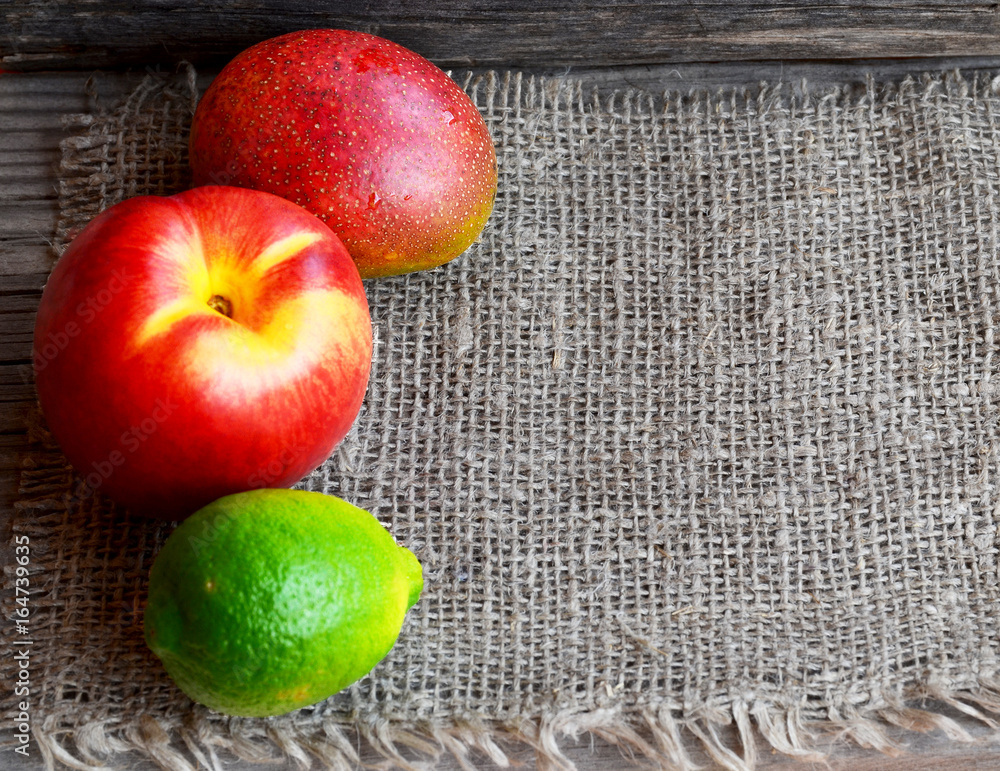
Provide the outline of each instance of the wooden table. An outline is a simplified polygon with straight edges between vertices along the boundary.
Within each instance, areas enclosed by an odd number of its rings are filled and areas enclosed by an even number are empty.
[[[625,8],[585,2],[524,5],[519,25],[510,28],[512,7],[502,12],[476,2],[425,4],[405,12],[393,5],[377,17],[364,2],[344,2],[336,19],[313,3],[234,2],[224,11],[171,12],[163,3],[104,2],[99,5],[80,0],[48,6],[15,1],[4,12],[10,35],[0,43],[0,67],[25,71],[0,73],[0,501],[0,559],[11,564],[10,530],[19,472],[28,446],[27,432],[35,398],[29,366],[34,313],[54,258],[50,246],[57,214],[56,179],[62,115],[93,108],[83,88],[96,67],[115,67],[98,77],[99,99],[110,105],[138,82],[148,65],[185,56],[200,62],[207,79],[218,62],[258,38],[308,26],[348,26],[378,32],[425,53],[446,67],[514,67],[541,74],[569,74],[604,90],[630,87],[663,90],[808,80],[813,86],[863,81],[868,72],[885,81],[915,72],[956,68],[1000,71],[1000,16],[993,6],[966,6],[944,2],[856,2],[826,9],[797,1],[765,3],[663,2]],[[954,718],[974,742],[951,741],[941,730],[922,734],[895,728],[886,733],[906,751],[896,758],[865,750],[837,737],[829,737],[830,768],[867,770],[1000,769],[1000,735],[940,704],[929,707]],[[585,737],[565,744],[567,755],[583,769],[628,767],[619,748]],[[760,768],[820,768],[761,749]],[[0,756],[0,768],[43,768],[37,750],[28,765],[18,765],[10,752]],[[532,767],[531,749],[508,745],[512,760]],[[692,743],[691,754],[707,768],[717,767]],[[440,769],[460,768],[451,758],[442,758]],[[229,17],[242,13],[249,22],[233,25]],[[130,768],[154,767],[138,760]],[[634,34],[646,19],[641,40]],[[853,26],[842,23],[850,11]],[[455,13],[467,21],[457,26]]]

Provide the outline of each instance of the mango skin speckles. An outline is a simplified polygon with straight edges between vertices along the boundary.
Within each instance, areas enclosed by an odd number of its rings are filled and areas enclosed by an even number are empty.
[[[461,88],[430,61],[390,41],[369,34],[340,30],[305,30],[273,38],[249,48],[228,64],[207,90],[194,116],[190,141],[190,155],[195,185],[222,184],[265,190],[295,202],[324,220],[346,245],[363,278],[395,275],[440,266],[464,252],[481,233],[492,210],[498,182],[495,149],[482,115]]]

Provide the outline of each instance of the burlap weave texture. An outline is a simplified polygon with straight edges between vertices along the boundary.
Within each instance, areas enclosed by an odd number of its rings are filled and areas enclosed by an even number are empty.
[[[713,728],[735,720],[746,743],[753,724],[781,751],[807,750],[798,728],[815,720],[872,735],[904,712],[904,699],[922,694],[996,707],[1000,663],[1000,440],[995,326],[1000,315],[1000,101],[990,80],[954,75],[815,95],[799,90],[590,97],[575,82],[493,76],[465,81],[497,141],[500,179],[496,210],[480,241],[455,262],[434,271],[366,283],[377,340],[371,382],[357,426],[326,465],[302,484],[368,507],[423,562],[427,587],[392,653],[369,678],[322,706],[270,724],[316,752],[349,752],[315,736],[343,717],[487,747],[492,724],[542,743],[544,732],[585,727],[623,738],[639,725],[656,736],[641,751],[683,767],[682,730],[699,735],[722,763],[753,765],[752,747],[728,757]],[[113,741],[171,759],[208,737],[239,753],[241,737],[262,740],[264,722],[235,724],[189,707],[142,644],[140,621],[149,562],[169,530],[84,497],[59,457],[39,454],[17,528],[40,545],[35,575],[48,587],[38,610],[49,741],[86,755]],[[63,237],[125,195],[175,192],[184,187],[191,84],[152,79],[124,107],[98,115],[64,148]]]

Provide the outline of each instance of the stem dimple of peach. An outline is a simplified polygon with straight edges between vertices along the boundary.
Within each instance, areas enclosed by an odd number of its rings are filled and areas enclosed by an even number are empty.
[[[214,310],[231,319],[233,310],[231,301],[227,298],[221,295],[215,294],[208,301],[208,305]]]

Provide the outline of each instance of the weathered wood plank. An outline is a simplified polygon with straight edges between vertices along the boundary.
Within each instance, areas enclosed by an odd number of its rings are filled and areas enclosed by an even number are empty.
[[[8,33],[0,42],[0,62],[5,69],[28,70],[146,65],[187,59],[198,64],[223,61],[254,42],[289,31],[313,27],[341,27],[377,33],[413,49],[444,66],[502,66],[531,67],[582,64],[597,66],[692,61],[788,59],[829,59],[965,55],[1000,55],[1000,14],[993,2],[954,3],[950,0],[846,0],[827,4],[804,0],[663,0],[641,3],[601,0],[550,0],[546,2],[466,0],[419,2],[351,0],[336,3],[311,0],[237,0],[180,7],[152,0],[72,0],[60,3],[37,3],[20,0],[8,4],[3,16]]]
[[[46,151],[52,152],[53,147],[58,148],[58,143],[66,134],[58,128],[58,122],[55,127],[30,132],[18,131],[0,132],[0,151],[11,151],[16,152],[21,150]]]
[[[20,401],[0,401],[0,434],[7,433],[18,433],[23,434],[27,431],[28,422],[33,406],[32,402]]]
[[[756,87],[763,83],[773,86],[784,84],[799,92],[804,86],[813,92],[864,84],[870,78],[879,83],[895,82],[924,73],[959,70],[968,75],[978,72],[992,75],[1000,70],[1000,57],[943,57],[936,59],[877,60],[813,62],[793,61],[682,63],[607,68],[584,67],[545,68],[534,72],[551,77],[565,76],[582,81],[585,90],[595,88],[604,93],[628,89],[646,91],[658,95],[668,92],[686,92],[704,89],[712,91],[725,88]]]
[[[22,109],[15,112],[0,112],[0,131],[4,132],[23,131],[32,131],[38,129],[45,129],[51,127],[52,114],[50,110],[30,110]]]
[[[40,290],[44,285],[55,261],[54,255],[50,247],[43,243],[26,250],[0,241],[0,291],[4,294],[13,294]]]
[[[11,202],[29,202],[45,200],[56,195],[56,185],[52,180],[35,176],[39,167],[21,167],[9,170],[0,189],[0,204]]]
[[[0,277],[0,292],[7,293],[15,293],[40,292],[46,281],[48,276],[48,271],[44,272],[35,272],[20,274],[11,274]]]
[[[0,219],[4,224],[2,235],[5,239],[11,237],[36,237],[39,242],[51,237],[55,220],[55,203],[56,195],[54,190],[41,199],[29,200],[5,200],[0,203]],[[4,246],[4,242],[0,239],[0,274],[11,272],[22,272],[22,268],[12,271],[4,270],[8,259],[18,259],[19,255],[8,254]]]
[[[8,97],[19,98],[23,95],[28,94],[43,96],[54,94],[62,94],[79,99],[85,98],[85,92],[84,85],[89,75],[85,74],[81,80],[81,73],[75,72],[33,72],[26,83],[19,72],[4,71],[0,76],[0,97]]]
[[[6,180],[7,175],[30,174],[36,174],[40,170],[44,170],[43,177],[51,169],[56,160],[55,154],[47,149],[41,149],[13,151],[0,149],[0,168]]]
[[[31,367],[28,361],[0,365],[0,402],[22,402],[28,404],[35,402],[35,392],[31,372]]]

